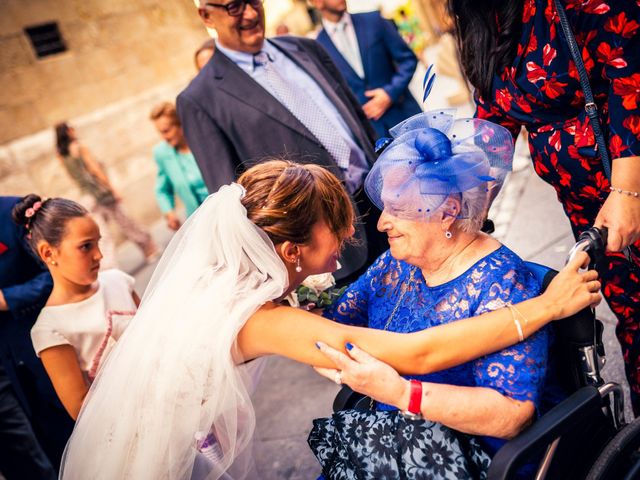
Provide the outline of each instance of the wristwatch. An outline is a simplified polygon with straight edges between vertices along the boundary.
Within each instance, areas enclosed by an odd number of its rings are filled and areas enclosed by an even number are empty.
[[[407,411],[400,411],[400,414],[407,419],[412,420],[423,420],[424,418],[421,413],[422,391],[422,382],[411,378],[410,382],[410,386],[411,386],[409,403]]]

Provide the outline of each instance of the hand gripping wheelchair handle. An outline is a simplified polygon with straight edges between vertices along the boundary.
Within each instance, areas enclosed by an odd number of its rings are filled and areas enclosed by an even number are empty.
[[[608,235],[608,229],[605,227],[591,227],[580,235],[575,245],[570,251],[568,255],[567,262],[569,262],[575,255],[578,251],[584,251],[589,255],[590,259],[589,268],[598,268],[602,263],[605,257],[605,252]]]

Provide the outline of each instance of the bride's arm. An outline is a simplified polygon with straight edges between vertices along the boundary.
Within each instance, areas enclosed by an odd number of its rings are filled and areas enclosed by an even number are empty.
[[[264,355],[279,354],[310,365],[332,367],[331,362],[315,348],[315,341],[321,341],[342,351],[347,342],[355,344],[375,357],[389,364],[401,373],[427,373],[452,367],[506,347],[518,342],[518,332],[509,309],[505,308],[486,313],[477,317],[462,320],[410,334],[394,333],[380,330],[342,325],[298,309],[268,304],[259,309],[248,321],[238,335],[238,346],[244,361]],[[518,309],[528,321],[522,327],[526,337],[553,320],[563,318],[600,301],[600,295],[594,292],[599,286],[596,272],[592,271],[581,273],[577,271],[586,258],[586,254],[580,254],[561,271],[542,295],[518,304]]]

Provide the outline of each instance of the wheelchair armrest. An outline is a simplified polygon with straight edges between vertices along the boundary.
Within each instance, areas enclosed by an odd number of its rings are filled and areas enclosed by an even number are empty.
[[[489,480],[506,480],[514,477],[517,470],[536,454],[541,452],[556,439],[586,420],[592,419],[594,413],[601,412],[602,398],[597,388],[590,386],[582,388],[552,409],[519,435],[504,445],[493,458],[490,467],[488,476]]]

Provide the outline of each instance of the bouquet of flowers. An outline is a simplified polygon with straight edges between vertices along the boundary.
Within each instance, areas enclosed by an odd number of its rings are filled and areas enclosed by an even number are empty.
[[[335,279],[331,273],[324,273],[326,274],[313,275],[306,278],[297,289],[289,294],[285,299],[292,307],[302,308],[307,310],[311,310],[317,308],[322,309],[329,306],[342,295],[346,288],[346,286],[339,288],[335,287]]]

